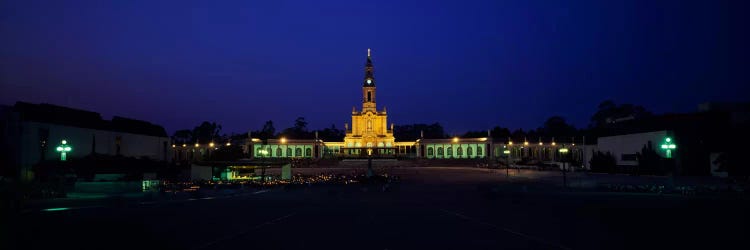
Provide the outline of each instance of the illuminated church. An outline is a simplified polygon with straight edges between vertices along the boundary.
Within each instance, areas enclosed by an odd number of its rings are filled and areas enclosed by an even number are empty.
[[[376,81],[374,77],[374,68],[372,62],[370,49],[369,48],[365,68],[365,75],[363,80],[362,93],[362,109],[358,111],[353,107],[351,129],[346,124],[346,135],[344,139],[345,148],[358,148],[362,147],[369,148],[389,148],[393,146],[395,142],[393,134],[393,124],[391,124],[389,129],[387,121],[387,113],[385,108],[381,111],[377,111],[376,98]]]
[[[431,139],[421,138],[416,141],[406,141],[396,142],[393,134],[394,124],[388,124],[386,108],[378,111],[376,85],[371,50],[368,48],[362,83],[362,108],[352,107],[351,118],[351,124],[345,124],[345,136],[343,142],[332,142],[315,139],[311,140],[288,138],[269,139],[264,142],[257,138],[252,138],[246,147],[252,158],[320,158],[328,156],[345,157],[373,157],[442,158],[485,158],[492,149],[492,138],[455,138],[449,139],[441,138]]]

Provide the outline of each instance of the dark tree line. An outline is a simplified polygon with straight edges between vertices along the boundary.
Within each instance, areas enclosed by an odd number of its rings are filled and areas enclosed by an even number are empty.
[[[277,133],[272,121],[266,121],[262,128],[259,130],[251,131],[252,136],[264,140],[281,137],[299,139],[314,139],[316,131],[318,134],[318,138],[324,141],[342,141],[345,135],[345,131],[339,129],[333,124],[328,128],[310,131],[307,127],[308,123],[304,117],[298,117],[292,126],[284,129],[281,132]]]

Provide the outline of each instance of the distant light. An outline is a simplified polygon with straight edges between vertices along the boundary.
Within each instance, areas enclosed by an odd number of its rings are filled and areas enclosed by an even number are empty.
[[[63,147],[59,146],[55,149],[58,151],[63,151],[64,150]]]
[[[488,138],[487,137],[483,137],[483,138],[478,139],[481,141],[487,141]]]
[[[282,137],[281,139],[281,143],[286,143],[286,141],[287,141],[285,137]]]
[[[508,145],[513,145],[513,143],[514,142],[510,141],[509,140]]]
[[[226,143],[226,146],[231,146],[231,143],[227,142],[229,143]]]
[[[510,154],[510,150],[504,150],[503,153],[506,154]]]
[[[575,146],[575,143],[572,143],[572,146]]]
[[[665,142],[671,142],[671,138],[667,137],[665,140],[667,141]]]
[[[458,142],[459,138],[458,140],[458,137],[454,137],[453,140],[453,142]]]
[[[664,144],[662,144],[661,147],[663,149],[668,149],[668,145]]]
[[[64,146],[64,151],[68,152],[71,151],[71,147],[67,146],[65,148]]]
[[[551,145],[555,146],[557,144],[554,142],[552,142]]]
[[[175,148],[177,146],[174,144],[172,144],[172,148]]]
[[[61,144],[62,143],[63,144],[67,144],[67,141],[66,140],[62,140]]]
[[[186,147],[186,144],[182,144],[182,147]]]
[[[524,145],[528,145],[530,144],[526,141],[525,143],[524,141]]]
[[[212,141],[210,144],[209,142],[209,147],[214,147],[214,143]]]
[[[676,147],[676,145],[675,144],[671,144],[670,146],[669,144],[669,149],[675,149]]]
[[[197,143],[193,146],[198,147],[199,147],[199,144]]]
[[[43,209],[42,211],[50,212],[55,211],[60,211],[69,210],[70,208],[65,207],[62,207],[58,208],[53,208]]]
[[[544,144],[541,142],[539,142],[540,147],[542,145]]]
[[[559,151],[561,153],[568,153],[568,149],[566,148],[560,148]]]

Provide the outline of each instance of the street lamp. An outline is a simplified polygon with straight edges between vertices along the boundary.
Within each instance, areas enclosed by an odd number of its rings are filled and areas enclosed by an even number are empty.
[[[676,150],[676,143],[675,145],[670,137],[666,137],[664,141],[665,142],[661,144],[661,149],[666,151],[666,158],[672,158],[672,150]]]
[[[506,158],[506,177],[509,177],[509,167],[510,167],[509,163],[510,151],[509,149],[505,149],[503,152]]]
[[[66,140],[62,140],[61,143],[56,149],[57,152],[60,152],[61,155],[60,158],[61,161],[66,161],[67,159],[67,153],[71,151],[73,149],[69,146],[71,145],[68,145]]]
[[[564,146],[558,150],[562,155],[563,169],[562,167],[563,177],[564,187],[567,187],[566,172],[567,172],[566,163],[565,157],[569,151],[567,147],[566,149]]]

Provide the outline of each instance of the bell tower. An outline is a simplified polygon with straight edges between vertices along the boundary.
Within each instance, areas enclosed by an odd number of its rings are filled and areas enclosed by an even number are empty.
[[[374,68],[372,62],[371,55],[371,51],[368,47],[367,54],[367,58],[365,68],[365,75],[363,81],[363,101],[362,112],[365,113],[371,111],[377,114],[376,103],[376,91],[374,73]]]

